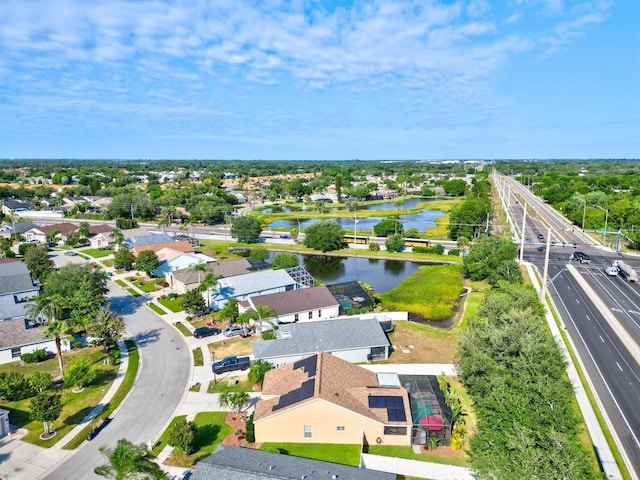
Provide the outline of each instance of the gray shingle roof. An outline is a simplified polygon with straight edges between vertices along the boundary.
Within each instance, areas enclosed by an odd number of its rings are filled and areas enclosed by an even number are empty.
[[[159,234],[153,234],[140,236],[132,238],[126,238],[125,241],[130,247],[134,247],[147,245],[151,245],[163,243],[170,243],[174,242],[174,238],[164,232]]]
[[[198,462],[190,480],[265,480],[269,479],[290,480],[330,480],[334,478],[342,480],[395,480],[395,474],[342,465],[326,462],[238,447],[220,445],[211,455]]]
[[[377,319],[368,319],[364,320],[357,317],[345,319],[314,321],[279,325],[280,333],[286,338],[280,338],[276,340],[258,341],[252,344],[255,358],[267,358],[304,354],[309,354],[322,351],[328,352],[390,345]]]
[[[0,263],[0,295],[11,294],[34,290],[34,285],[32,279],[25,264],[21,262],[10,262],[8,263]]]
[[[296,283],[289,274],[284,270],[267,270],[220,279],[218,285],[219,292],[216,294],[216,298],[235,297],[239,297],[251,294],[257,294],[275,288],[282,288]]]
[[[27,302],[16,302],[14,296],[11,294],[7,295],[0,295],[0,320],[3,320],[17,318],[21,318],[25,316],[25,307],[27,304]]]
[[[336,307],[340,305],[326,286],[318,286],[314,287],[262,295],[251,297],[251,302],[255,305],[264,305],[270,307],[279,315],[287,315],[330,307]]]
[[[39,343],[50,337],[43,335],[43,327],[26,329],[24,319],[14,319],[10,320],[0,321],[0,349],[6,349],[6,348]]]

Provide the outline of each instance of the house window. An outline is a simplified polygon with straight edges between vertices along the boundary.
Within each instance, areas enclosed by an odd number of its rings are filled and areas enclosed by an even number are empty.
[[[312,426],[308,425],[305,425],[304,428],[304,438],[312,438]]]
[[[318,318],[322,318],[322,311],[320,310],[318,310]]]
[[[345,426],[337,426],[336,429],[339,432],[344,432],[345,430]]]
[[[298,322],[299,318],[299,316],[300,315],[296,314],[294,316],[294,322]]]
[[[11,350],[11,356],[12,358],[16,358],[20,356],[21,354],[21,348],[19,347],[12,347]]]
[[[384,429],[384,435],[403,435],[403,436],[407,434],[407,427],[393,426],[385,426]]]
[[[308,313],[308,318],[309,320],[313,319],[313,313],[314,312],[310,311]]]

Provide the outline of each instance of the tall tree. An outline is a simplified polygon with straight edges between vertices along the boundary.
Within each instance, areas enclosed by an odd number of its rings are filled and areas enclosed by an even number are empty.
[[[232,222],[231,233],[232,236],[242,243],[255,243],[259,241],[262,228],[258,219],[250,215],[242,215],[242,216],[234,218]]]
[[[121,269],[128,270],[132,269],[135,263],[136,259],[129,249],[125,248],[119,248],[114,255],[114,267],[117,269]]]
[[[31,246],[24,251],[24,262],[28,269],[32,277],[44,282],[49,274],[54,270],[55,264],[49,257],[46,247],[42,246]]]
[[[51,427],[51,423],[58,419],[62,410],[61,399],[61,392],[43,391],[31,399],[31,415],[35,420],[43,422],[44,430],[44,436],[48,437],[52,435]]]
[[[199,291],[205,293],[206,303],[207,308],[211,307],[210,303],[211,297],[209,290],[215,289],[218,281],[218,277],[211,272],[207,272],[200,283],[198,289]]]
[[[105,446],[100,447],[100,451],[110,463],[98,466],[93,471],[98,475],[117,480],[131,480],[140,479],[163,480],[167,478],[167,474],[154,462],[152,456],[144,444],[136,445],[125,439],[119,439],[115,448],[111,449]]]
[[[329,220],[325,220],[314,223],[305,230],[305,237],[303,243],[307,247],[325,252],[341,249],[343,246],[344,229],[335,221]]]
[[[273,317],[277,317],[276,313],[271,307],[263,305],[255,305],[253,309],[255,313],[255,318],[257,319],[260,332],[262,332],[262,325],[264,321],[268,322],[274,329],[276,325],[276,319]]]
[[[125,327],[121,317],[118,316],[111,310],[107,306],[103,306],[94,319],[87,326],[87,330],[90,335],[96,338],[95,343],[103,346],[106,352],[116,348],[118,340],[125,331]]]
[[[199,290],[198,289],[194,289],[188,291],[185,296],[183,303],[183,309],[190,315],[202,315],[202,314],[206,308],[205,302]]]
[[[257,359],[251,366],[248,374],[248,378],[249,382],[254,384],[257,383],[262,387],[265,375],[269,371],[273,368],[272,364],[263,359]]]
[[[58,295],[50,295],[44,294],[36,297],[26,306],[25,311],[31,318],[35,320],[42,319],[45,324],[45,328],[42,334],[48,337],[53,336],[55,341],[57,355],[60,372],[60,376],[64,375],[63,361],[62,356],[62,337],[70,332],[69,326],[66,322],[59,320],[62,316],[62,298]]]
[[[159,260],[156,253],[151,250],[146,250],[139,253],[135,265],[137,270],[145,272],[149,277],[151,274],[159,265]]]
[[[90,227],[88,222],[81,222],[79,225],[78,231],[82,238],[88,238],[89,236],[90,231]]]

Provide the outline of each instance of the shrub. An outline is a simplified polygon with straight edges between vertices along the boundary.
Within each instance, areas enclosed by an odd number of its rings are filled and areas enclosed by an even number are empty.
[[[444,252],[444,246],[442,245],[436,245],[428,247],[418,246],[413,247],[413,252],[417,253],[434,254],[442,255]]]
[[[48,356],[45,349],[38,349],[29,353],[25,353],[20,355],[21,360],[27,363],[33,363],[40,362],[47,359]]]
[[[255,441],[255,429],[253,421],[253,414],[251,414],[247,421],[245,431],[245,439],[250,443],[254,443]]]
[[[274,332],[272,331],[266,331],[268,332],[264,332],[262,335],[263,340],[275,340],[276,337]]]
[[[32,248],[30,247],[35,247],[35,245],[30,243],[23,243],[18,246],[18,251],[19,255],[24,256],[27,249]]]
[[[276,447],[267,446],[263,447],[259,450],[271,453],[281,454],[282,453],[280,448]]]
[[[370,251],[376,252],[380,250],[380,246],[377,242],[373,242],[373,241],[369,243],[368,247]]]
[[[458,249],[451,249],[448,251],[448,255],[453,256],[460,256],[460,250]]]
[[[29,384],[27,377],[17,372],[0,372],[0,399],[11,401],[19,400],[27,398],[33,394],[33,392]]]

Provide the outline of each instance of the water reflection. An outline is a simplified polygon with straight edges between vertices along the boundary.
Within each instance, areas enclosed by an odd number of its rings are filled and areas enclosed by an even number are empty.
[[[394,288],[405,278],[416,272],[422,264],[395,260],[371,259],[356,257],[349,258],[324,255],[297,255],[301,264],[308,270],[311,275],[327,284],[338,283],[350,281],[362,281],[371,285],[376,293],[386,292]]]

